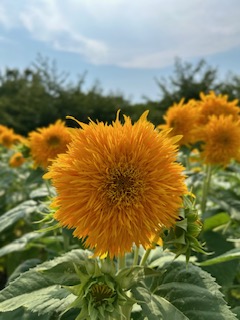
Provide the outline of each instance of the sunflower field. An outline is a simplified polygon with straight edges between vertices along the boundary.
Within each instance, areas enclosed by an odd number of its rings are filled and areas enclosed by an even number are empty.
[[[228,96],[211,91],[207,93],[200,93],[200,99],[181,100],[168,108],[164,116],[164,122],[157,125],[148,120],[148,110],[144,111],[136,121],[119,110],[111,123],[96,121],[83,122],[70,115],[66,118],[75,125],[69,127],[61,118],[47,126],[35,129],[24,136],[5,125],[0,125],[0,290],[0,320],[85,320],[158,320],[229,320],[240,319],[240,112],[238,100],[230,100]]]

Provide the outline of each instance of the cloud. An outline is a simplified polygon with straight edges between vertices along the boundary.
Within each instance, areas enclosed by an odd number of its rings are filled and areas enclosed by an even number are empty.
[[[3,25],[4,28],[7,29],[11,28],[12,26],[11,21],[10,23],[10,19],[8,19],[8,17],[6,13],[5,6],[4,8],[3,4],[0,4],[0,24]]]
[[[33,4],[29,5],[26,11],[20,12],[20,19],[23,25],[28,31],[34,39],[46,42],[54,48],[61,51],[78,53],[94,63],[94,62],[99,63],[106,54],[107,49],[104,43],[93,38],[87,37],[81,34],[81,31],[72,27],[70,23],[71,18],[63,14],[63,9],[59,8],[56,1],[46,1],[42,1],[43,6],[39,7]]]
[[[76,53],[90,63],[98,65],[113,65],[128,68],[160,68],[171,64],[176,56],[185,59],[210,55],[229,50],[240,45],[240,22],[238,14],[240,7],[240,0],[227,0],[229,2],[190,0],[151,0],[147,1],[143,0],[134,1],[122,0],[90,0],[86,1],[70,0],[23,0],[16,5],[16,0],[3,0],[0,9],[0,23],[5,28],[24,28],[35,40],[45,42],[55,50]]]

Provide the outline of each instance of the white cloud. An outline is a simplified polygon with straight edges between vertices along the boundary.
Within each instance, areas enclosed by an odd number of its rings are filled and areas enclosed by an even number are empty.
[[[6,13],[5,7],[4,7],[2,3],[0,6],[0,24],[4,26],[4,28],[8,29],[12,27],[12,25],[11,21],[8,17]]]
[[[135,0],[131,1],[125,0],[89,0],[85,1],[73,0],[21,0],[16,7],[15,0],[3,0],[0,9],[0,23],[6,28],[21,27],[28,31],[35,40],[46,42],[56,50],[76,53],[80,55],[87,61],[94,64],[104,64],[115,65],[130,68],[155,68],[170,65],[176,56],[186,59],[205,56],[229,50],[240,45],[240,25],[239,14],[240,4],[239,0],[220,1],[216,0],[203,1],[197,0],[147,0]]]

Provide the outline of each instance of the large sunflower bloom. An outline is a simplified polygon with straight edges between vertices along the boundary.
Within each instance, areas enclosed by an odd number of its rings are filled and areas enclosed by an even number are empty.
[[[227,166],[232,159],[237,159],[239,154],[240,146],[240,120],[234,121],[232,116],[225,116],[221,115],[220,117],[212,116],[209,121],[207,125],[203,129],[202,139],[204,143],[202,155],[205,163]]]
[[[152,235],[160,231],[164,226],[169,227],[173,225],[178,217],[178,211],[182,204],[182,195],[187,192],[184,181],[183,168],[176,160],[177,153],[176,138],[170,138],[167,131],[160,132],[146,119],[148,112],[145,112],[136,123],[132,125],[130,117],[124,116],[124,125],[120,122],[117,115],[116,121],[109,125],[102,122],[96,123],[91,121],[89,124],[79,123],[82,128],[73,130],[71,142],[68,146],[68,150],[65,154],[59,155],[49,168],[49,172],[43,178],[51,178],[58,194],[51,206],[57,209],[55,217],[63,227],[75,228],[74,235],[79,238],[86,238],[86,245],[95,250],[95,255],[101,256],[107,252],[111,258],[131,251],[134,242],[138,247],[141,243],[145,248],[152,244]]]
[[[157,126],[161,129],[168,129],[172,128],[171,135],[175,136],[176,135],[182,135],[182,137],[178,144],[183,145],[188,145],[196,142],[196,124],[198,121],[198,114],[195,100],[191,100],[187,103],[184,104],[184,98],[179,103],[175,103],[174,105],[169,108],[164,116],[165,124]]]
[[[209,119],[212,115],[214,115],[218,117],[221,115],[232,115],[233,119],[237,120],[239,116],[240,110],[238,106],[238,100],[236,99],[232,101],[228,101],[228,96],[219,94],[220,95],[216,95],[214,91],[212,91],[208,94],[200,93],[199,110],[199,123],[200,125],[204,125],[208,123]]]
[[[69,129],[66,127],[64,121],[59,120],[52,124],[47,127],[40,128],[34,131],[29,134],[29,138],[28,145],[30,149],[31,155],[33,159],[35,167],[41,167],[45,170],[51,162],[58,154],[63,153],[67,150],[67,144],[71,141],[70,133]]]

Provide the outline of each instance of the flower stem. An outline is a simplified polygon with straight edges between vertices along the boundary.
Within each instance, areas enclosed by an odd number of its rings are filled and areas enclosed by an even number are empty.
[[[145,252],[145,253],[142,258],[139,265],[142,266],[144,266],[150,253],[153,248],[155,248],[155,245],[159,239],[159,234],[157,233],[154,238],[152,242],[153,246],[150,246]]]
[[[131,304],[130,306],[128,305],[123,306],[121,307],[122,311],[121,319],[124,320],[130,320],[131,318],[131,314],[132,308]]]
[[[51,191],[50,184],[49,180],[46,180],[45,178],[45,183],[49,196],[49,197],[53,197],[53,195]]]
[[[134,251],[134,252],[133,265],[132,263],[133,266],[138,264],[139,249],[139,247],[135,246]]]
[[[150,248],[146,250],[145,253],[142,258],[139,265],[142,266],[144,266],[150,253],[152,249]]]
[[[118,259],[118,268],[119,270],[124,268],[126,265],[125,255],[121,256],[119,256]]]
[[[203,184],[202,192],[201,207],[201,211],[203,215],[206,209],[207,197],[210,185],[211,178],[212,168],[210,164],[207,164],[205,170],[205,176]]]

